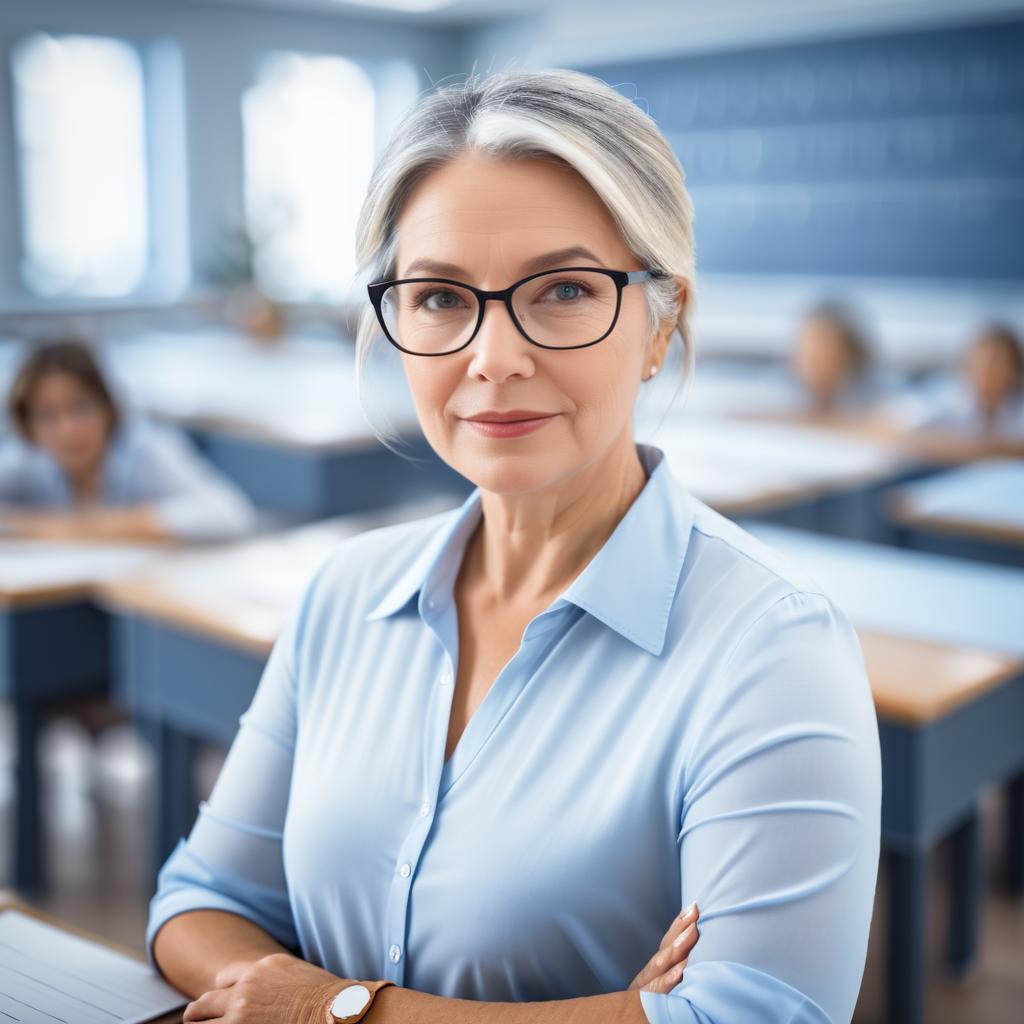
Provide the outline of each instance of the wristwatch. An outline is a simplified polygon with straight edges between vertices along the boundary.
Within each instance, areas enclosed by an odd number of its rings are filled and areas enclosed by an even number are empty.
[[[327,1017],[328,1024],[352,1024],[363,1019],[370,1008],[379,990],[395,983],[388,980],[354,982],[338,992],[329,1009]]]

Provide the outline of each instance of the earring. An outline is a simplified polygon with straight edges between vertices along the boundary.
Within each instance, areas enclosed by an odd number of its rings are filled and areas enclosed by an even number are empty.
[[[648,380],[652,378],[658,371],[658,367],[656,364],[652,364],[651,368],[649,373]]]

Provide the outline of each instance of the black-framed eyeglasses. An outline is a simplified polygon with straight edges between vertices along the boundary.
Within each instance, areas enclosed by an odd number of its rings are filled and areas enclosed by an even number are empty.
[[[608,336],[616,324],[621,306],[622,289],[629,285],[668,276],[658,269],[626,271],[589,267],[568,267],[531,274],[502,290],[488,291],[448,278],[415,278],[380,281],[368,285],[369,296],[384,334],[394,346],[407,354],[429,356],[451,354],[468,346],[479,331],[488,300],[502,300],[519,332],[530,343],[546,349],[577,349],[596,344]]]

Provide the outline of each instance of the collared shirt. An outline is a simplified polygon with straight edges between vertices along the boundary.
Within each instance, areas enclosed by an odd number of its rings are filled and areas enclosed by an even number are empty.
[[[139,419],[124,420],[107,446],[102,469],[99,503],[110,506],[148,504],[169,533],[187,539],[208,539],[238,535],[254,528],[257,514],[245,493],[210,464],[178,428]],[[64,510],[75,505],[68,479],[56,461],[42,449],[12,435],[0,443],[0,504]]]
[[[880,764],[877,725],[858,641],[847,619],[815,585],[770,549],[687,494],[657,447],[637,445],[648,481],[600,550],[560,596],[526,625],[519,648],[497,676],[447,762],[444,756],[459,651],[454,585],[466,543],[482,517],[479,488],[455,511],[345,539],[315,577],[276,644],[208,803],[162,869],[147,928],[147,948],[163,922],[184,911],[213,907],[248,917],[301,956],[345,978],[382,979],[436,995],[488,1001],[554,1000],[624,990],[654,952],[675,914],[695,900],[700,908],[699,939],[682,979],[669,994],[640,993],[650,1022],[815,1022],[850,1020],[863,971],[879,854]]]

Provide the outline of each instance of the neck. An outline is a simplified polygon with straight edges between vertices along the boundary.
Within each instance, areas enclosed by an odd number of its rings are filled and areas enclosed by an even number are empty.
[[[605,542],[646,484],[646,473],[635,448],[630,424],[628,430],[605,454],[556,485],[539,492],[512,496],[481,491],[483,517],[468,546],[463,563],[463,577],[483,589],[485,596],[502,605],[546,605],[579,575]]]
[[[66,471],[66,476],[73,496],[78,500],[90,499],[96,497],[100,491],[102,460],[89,466],[71,471]]]

